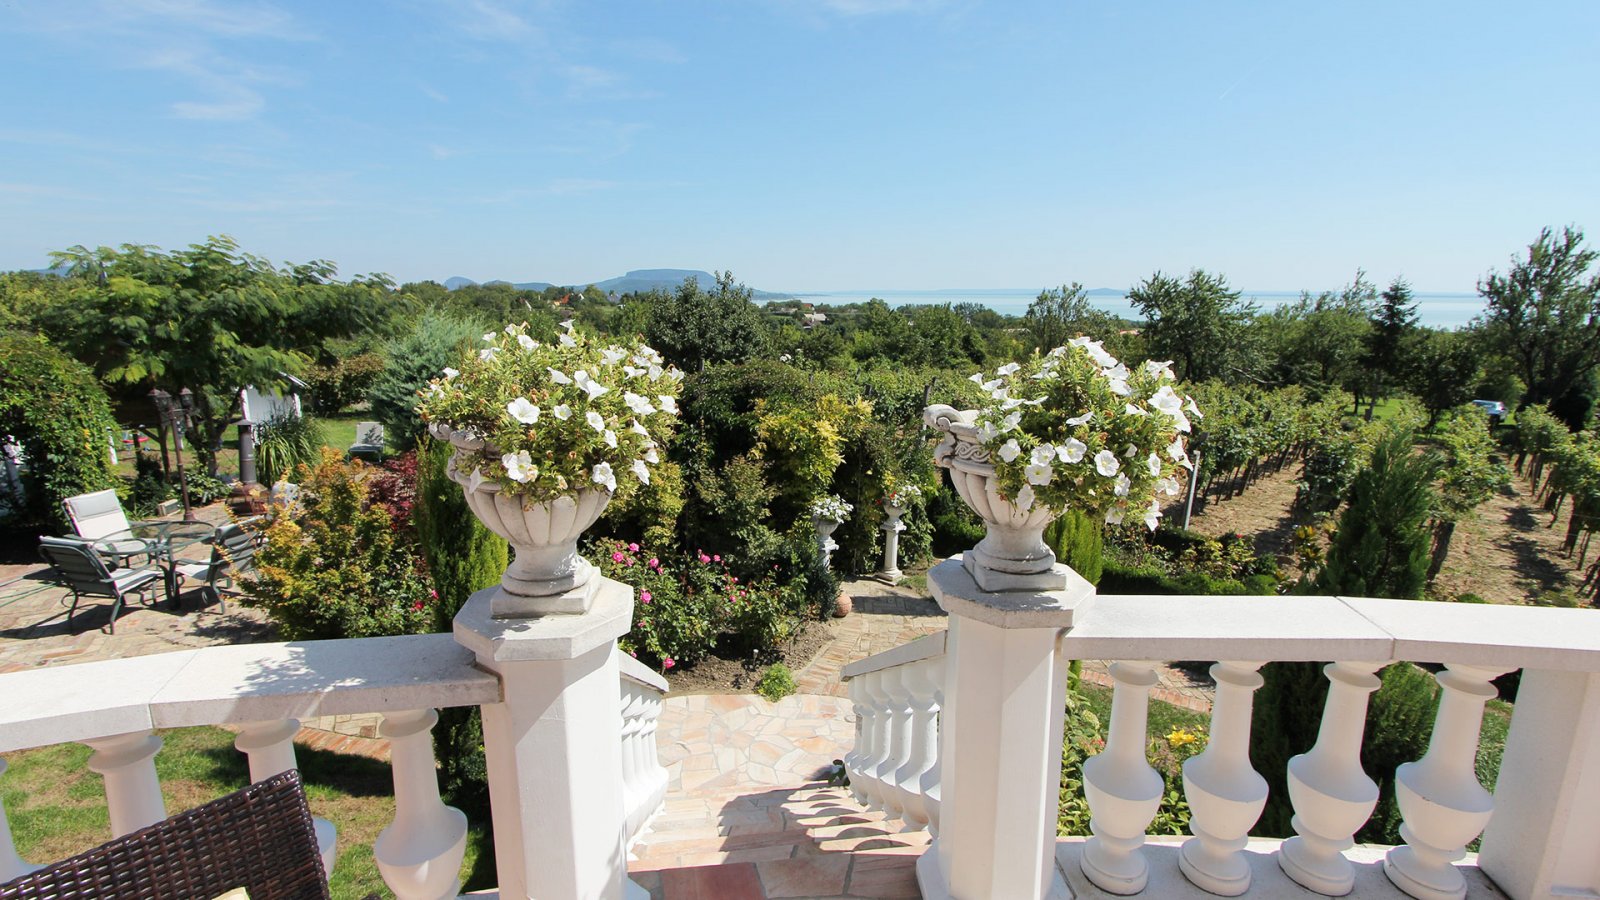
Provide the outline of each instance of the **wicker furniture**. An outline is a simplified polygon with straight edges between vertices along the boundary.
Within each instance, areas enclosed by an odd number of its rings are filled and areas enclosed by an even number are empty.
[[[328,888],[298,770],[291,769],[238,791],[1,885],[0,900],[208,900],[243,886],[253,900],[328,900]]]
[[[163,575],[160,569],[153,567],[110,570],[102,557],[91,544],[72,538],[41,537],[39,548],[41,556],[51,565],[61,583],[73,592],[73,602],[68,614],[69,628],[79,602],[83,596],[97,596],[111,598],[112,604],[109,631],[114,634],[115,622],[128,594],[139,595],[144,603],[143,596]]]

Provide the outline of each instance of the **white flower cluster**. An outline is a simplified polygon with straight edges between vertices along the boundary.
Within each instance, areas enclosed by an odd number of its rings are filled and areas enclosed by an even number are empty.
[[[853,510],[853,506],[837,495],[828,495],[813,502],[810,511],[814,517],[843,522]]]
[[[1118,525],[1131,510],[1140,509],[1145,524],[1153,530],[1161,516],[1160,497],[1175,497],[1182,489],[1176,470],[1190,466],[1183,436],[1192,430],[1191,416],[1201,417],[1193,401],[1173,390],[1171,363],[1151,361],[1132,371],[1106,350],[1100,342],[1080,337],[1024,365],[1012,362],[999,368],[992,379],[979,372],[970,378],[992,401],[980,410],[976,425],[979,438],[990,452],[1003,487],[1019,510],[1028,510],[1041,501],[1057,511],[1068,506],[1104,512],[1106,522]]]
[[[895,487],[887,492],[887,497],[893,502],[903,504],[922,496],[923,492],[919,486],[914,484],[903,484]]]
[[[661,462],[659,447],[651,426],[668,433],[678,412],[676,394],[683,373],[666,365],[658,352],[645,345],[596,347],[585,336],[575,335],[569,320],[555,345],[542,345],[527,334],[527,326],[508,325],[502,333],[490,332],[483,336],[488,346],[462,362],[462,369],[446,368],[424,393],[419,411],[428,421],[442,423],[459,433],[480,438],[490,446],[471,454],[474,484],[484,480],[484,470],[507,486],[540,499],[572,493],[588,484],[613,492],[617,489],[617,468],[625,468],[640,484],[650,484],[651,467]],[[503,412],[485,421],[482,411],[488,405]]]

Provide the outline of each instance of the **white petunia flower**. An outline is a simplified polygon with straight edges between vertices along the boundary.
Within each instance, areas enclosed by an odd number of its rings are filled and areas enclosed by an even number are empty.
[[[644,459],[649,463],[654,464],[659,462],[659,455],[655,443],[650,443],[646,448]]]
[[[675,399],[669,395],[657,395],[657,403],[661,410],[672,415],[678,415],[679,411]]]
[[[630,431],[648,439],[650,435],[647,429],[636,420],[633,420],[630,425]]]
[[[1182,414],[1182,399],[1172,389],[1171,385],[1163,385],[1146,401],[1150,406],[1170,416],[1177,416]]]
[[[493,342],[496,338],[496,332],[487,332],[483,334],[482,338],[484,342]]]
[[[515,419],[524,424],[534,424],[538,421],[540,414],[540,408],[524,397],[519,397],[507,404],[507,412]]]
[[[981,441],[987,443],[1000,433],[993,423],[987,421],[983,421],[978,424],[978,433]]]
[[[1026,466],[1024,470],[1025,477],[1028,484],[1041,486],[1048,485],[1053,477],[1053,471],[1049,464],[1031,464]]]
[[[1192,397],[1186,397],[1186,410],[1196,418],[1203,420],[1204,416],[1195,403]]]
[[[570,417],[571,413],[570,406],[563,404],[559,404],[552,410],[552,414],[559,420],[565,421]]]
[[[1003,365],[997,369],[997,374],[1004,376],[1008,376],[1016,372],[1021,368],[1018,363],[1013,362]]]
[[[605,420],[598,412],[591,410],[585,414],[585,420],[590,427],[599,432],[605,431]]]
[[[615,492],[616,482],[611,466],[605,462],[595,463],[592,469],[591,478],[593,483],[604,486],[607,490]]]
[[[1034,465],[1049,465],[1055,456],[1055,450],[1050,444],[1042,444],[1035,447],[1031,452],[1031,460]]]
[[[509,478],[520,483],[526,483],[537,477],[538,469],[534,466],[529,452],[524,450],[514,454],[506,454],[501,457],[501,461]]]
[[[516,335],[518,331],[516,326],[512,324],[508,324],[503,330],[506,335]]]
[[[1140,417],[1149,416],[1148,412],[1130,403],[1125,403],[1125,413],[1128,415]]]
[[[1173,380],[1175,376],[1172,371],[1172,361],[1157,361],[1151,360],[1144,363],[1144,369],[1146,373],[1164,380]]]
[[[1169,477],[1161,479],[1157,482],[1156,487],[1157,492],[1165,496],[1176,496],[1180,493],[1182,488],[1180,482],[1174,478]]]
[[[1017,398],[1007,398],[1001,404],[1001,408],[1004,410],[1012,410],[1024,404],[1024,400]]]
[[[526,351],[530,351],[534,349],[538,346],[537,342],[525,334],[521,334],[517,335],[517,343]]]
[[[1121,525],[1123,521],[1125,512],[1124,508],[1120,506],[1115,506],[1107,510],[1104,521],[1109,525]]]
[[[627,377],[632,378],[636,378],[647,373],[648,369],[644,368],[638,368],[631,366],[624,366],[624,372]]]
[[[1108,450],[1103,449],[1097,453],[1094,459],[1097,472],[1104,477],[1111,477],[1117,474],[1120,468],[1120,463],[1115,454]]]
[[[1021,447],[1015,439],[1008,439],[996,454],[1007,463],[1014,461],[1021,453]]]
[[[614,365],[626,358],[627,354],[625,350],[615,347],[609,347],[601,351],[602,358],[605,363],[609,365]]]
[[[492,360],[499,351],[499,348],[495,347],[481,349],[478,355],[480,360],[487,361]]]
[[[1012,412],[1004,417],[1002,421],[1002,433],[1018,428],[1020,424],[1021,413],[1017,412]]]
[[[655,408],[648,399],[640,395],[625,391],[623,397],[628,408],[637,415],[649,415],[655,412]]]
[[[451,367],[446,367],[442,370],[446,381],[456,377],[460,374],[459,370]]]
[[[1065,355],[1066,351],[1065,347],[1059,346],[1053,349],[1046,355],[1050,358],[1059,358]]]
[[[680,382],[685,378],[685,373],[675,367],[671,367],[666,372],[666,376],[675,381]]]
[[[1152,501],[1150,507],[1146,512],[1144,517],[1144,521],[1149,530],[1153,532],[1156,528],[1162,514],[1160,508],[1159,503]]]
[[[588,393],[590,401],[611,390],[592,379],[586,370],[580,369],[573,373],[573,382]]]
[[[563,372],[552,367],[547,367],[552,382],[559,385],[567,385],[572,384],[572,379]]]
[[[565,330],[570,333],[573,329],[575,322],[571,319],[566,319],[559,324]]]
[[[1002,387],[1004,381],[1001,379],[996,379],[984,382],[979,386],[986,392],[993,392]]]
[[[980,386],[982,386],[984,382],[984,377],[982,372],[978,372],[969,377],[969,381]]]
[[[565,333],[559,336],[559,343],[564,347],[572,348],[577,345],[577,341],[572,337],[570,333]]]
[[[1109,389],[1115,394],[1122,396],[1128,396],[1132,394],[1132,389],[1125,380],[1115,379],[1109,380]]]
[[[648,467],[645,461],[641,459],[635,459],[631,465],[631,470],[642,484],[650,485],[650,475]]]
[[[1150,453],[1147,459],[1147,467],[1149,472],[1152,477],[1159,477],[1160,475],[1162,466],[1159,457],[1154,453]]]
[[[1073,464],[1081,461],[1087,449],[1087,444],[1075,438],[1070,438],[1064,443],[1056,447],[1058,457],[1062,462]]]
[[[1022,511],[1026,511],[1031,508],[1035,501],[1035,493],[1031,485],[1025,483],[1015,496],[1015,504],[1018,509]]]
[[[1067,419],[1066,424],[1074,427],[1083,425],[1091,421],[1094,415],[1092,411],[1088,411],[1079,416]]]
[[[1131,486],[1131,481],[1126,474],[1118,474],[1114,483],[1113,491],[1115,496],[1120,497],[1127,497]]]
[[[603,434],[603,439],[608,446],[609,447],[615,449],[618,445],[618,440],[616,434],[610,430],[605,430]]]
[[[1181,437],[1175,437],[1171,445],[1167,448],[1167,452],[1170,458],[1176,462],[1182,463],[1188,461],[1187,453],[1183,441]]]
[[[1131,443],[1126,446],[1123,455],[1124,458],[1131,458],[1135,456],[1138,451],[1137,447]]]

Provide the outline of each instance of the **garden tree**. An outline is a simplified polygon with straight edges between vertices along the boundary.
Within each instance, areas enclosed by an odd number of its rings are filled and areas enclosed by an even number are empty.
[[[1481,408],[1469,405],[1453,410],[1434,437],[1441,453],[1441,478],[1435,493],[1434,526],[1434,544],[1427,576],[1430,580],[1436,577],[1445,562],[1457,523],[1510,481],[1510,474],[1505,465],[1495,458],[1496,444],[1491,435],[1486,414]]]
[[[1377,443],[1366,468],[1355,478],[1348,506],[1340,517],[1324,567],[1309,590],[1321,594],[1419,599],[1426,584],[1429,538],[1426,523],[1434,504],[1431,486],[1438,468],[1433,457],[1414,454],[1412,432],[1395,429]],[[1291,835],[1291,809],[1285,774],[1288,760],[1314,745],[1328,685],[1318,663],[1286,662],[1263,666],[1264,684],[1255,697],[1250,754],[1252,766],[1269,781],[1269,801],[1257,826],[1257,833],[1280,836]],[[1376,761],[1364,751],[1364,765],[1377,779]],[[1377,716],[1390,709],[1385,700],[1373,698]],[[1380,777],[1392,778],[1393,764]]]
[[[652,305],[646,331],[649,344],[686,372],[698,372],[717,362],[740,362],[763,354],[766,336],[760,311],[751,301],[751,289],[736,282],[732,272],[718,272],[715,286],[710,291],[702,290],[694,277],[690,277],[671,295],[661,292],[651,292],[650,299]]]
[[[138,396],[158,387],[176,396],[184,387],[193,390],[196,416],[189,436],[209,475],[215,476],[223,432],[239,416],[240,389],[251,384],[263,389],[279,385],[314,359],[323,340],[373,328],[393,307],[392,289],[385,275],[338,282],[331,262],[319,261],[277,269],[263,259],[240,251],[234,239],[220,235],[171,254],[150,246],[126,244],[117,249],[74,247],[51,255],[68,279],[66,300],[43,315],[43,327],[108,384]]]
[[[1324,292],[1314,297],[1304,292],[1295,303],[1283,305],[1264,317],[1264,329],[1271,337],[1275,357],[1274,373],[1279,383],[1305,385],[1319,394],[1338,387],[1350,391],[1358,404],[1362,396],[1371,396],[1376,392],[1369,369],[1362,363],[1371,327],[1367,317],[1375,298],[1375,289],[1358,270],[1355,280],[1338,292]]]
[[[1492,272],[1477,286],[1487,305],[1482,322],[1487,340],[1511,361],[1527,390],[1522,405],[1545,403],[1575,431],[1586,425],[1595,399],[1594,373],[1600,364],[1600,269],[1590,271],[1600,254],[1584,246],[1584,232],[1569,225],[1557,236],[1547,227],[1529,248],[1525,259],[1514,261],[1508,274]]]
[[[63,517],[61,500],[116,485],[108,444],[115,425],[106,395],[89,369],[36,335],[0,335],[0,434],[14,440],[22,449],[27,466],[21,473],[22,497],[17,497],[9,478],[0,477],[0,504],[18,514],[14,523],[61,533],[70,527]]]
[[[1109,313],[1093,307],[1082,284],[1074,282],[1069,285],[1044,289],[1029,306],[1023,319],[1037,349],[1046,350],[1066,344],[1068,340],[1081,334],[1103,341],[1117,331],[1118,320]]]
[[[908,365],[959,368],[983,363],[988,355],[978,330],[948,304],[915,306],[903,311],[915,340],[913,354],[898,360]]]
[[[1379,391],[1387,392],[1400,386],[1402,379],[1400,375],[1408,364],[1406,357],[1410,343],[1417,330],[1418,315],[1410,286],[1403,278],[1396,277],[1380,296],[1380,303],[1371,316],[1371,325],[1362,365],[1375,375]],[[1371,396],[1374,401],[1378,398],[1376,393]]]
[[[463,489],[446,475],[452,448],[447,444],[424,438],[417,451],[416,495],[412,516],[419,546],[437,596],[432,606],[434,631],[450,632],[453,618],[474,591],[497,585],[508,563],[508,543],[487,530],[467,506]],[[453,804],[474,811],[487,811],[487,779],[483,754],[480,710],[476,707],[443,708],[433,734],[440,771],[440,786]]]
[[[420,392],[430,380],[440,376],[444,367],[455,362],[464,347],[479,341],[486,326],[479,322],[464,320],[443,312],[430,312],[417,319],[409,333],[391,342],[385,350],[383,368],[374,380],[368,394],[373,417],[384,425],[386,440],[401,451],[411,448],[426,431],[415,411]],[[544,330],[534,332],[549,340],[557,327],[547,318],[540,320]]]
[[[67,283],[55,275],[24,271],[0,273],[0,332],[15,330],[35,331],[38,319],[64,298]]]
[[[1442,413],[1471,400],[1482,375],[1482,355],[1469,334],[1435,330],[1422,330],[1411,344],[1409,364],[1403,368],[1407,388],[1419,399],[1428,412],[1427,428],[1432,428]]]
[[[1183,280],[1158,272],[1130,290],[1127,298],[1147,320],[1144,332],[1150,358],[1173,361],[1180,381],[1195,382],[1216,378],[1236,381],[1245,374],[1249,353],[1244,345],[1248,323],[1255,314],[1254,305],[1240,302],[1240,292],[1229,288],[1225,277],[1195,269]]]

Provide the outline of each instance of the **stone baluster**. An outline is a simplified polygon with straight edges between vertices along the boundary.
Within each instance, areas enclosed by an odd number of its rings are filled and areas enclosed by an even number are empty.
[[[21,876],[38,868],[25,862],[17,853],[2,801],[0,804],[0,884]],[[0,758],[0,776],[4,775],[8,765],[4,758]]]
[[[623,679],[620,686],[621,700],[621,782],[626,836],[631,840],[637,829],[644,799],[641,782],[637,749],[638,736],[641,726],[640,712],[642,705],[639,688]]]
[[[910,713],[909,733],[910,739],[906,761],[894,772],[894,780],[902,805],[901,815],[907,832],[928,827],[929,819],[922,788],[922,777],[933,765],[937,750],[937,708],[934,703],[934,672],[944,663],[941,656],[914,662],[904,666],[903,680],[909,695]]]
[[[896,815],[902,814],[907,804],[896,777],[898,770],[909,760],[910,750],[912,707],[911,692],[906,683],[907,667],[902,665],[884,670],[882,682],[888,701],[887,751],[876,769],[876,779],[881,785],[882,801],[886,811]]]
[[[1148,865],[1141,851],[1147,829],[1159,807],[1165,785],[1160,775],[1150,766],[1146,757],[1148,696],[1157,679],[1151,661],[1119,661],[1109,666],[1114,685],[1111,722],[1104,750],[1083,764],[1084,792],[1091,811],[1091,838],[1083,845],[1081,868],[1092,883],[1111,894],[1128,895],[1142,892],[1148,880]]]
[[[1475,763],[1485,703],[1498,693],[1490,681],[1506,670],[1451,664],[1435,676],[1443,690],[1429,747],[1421,760],[1401,765],[1395,775],[1396,796],[1403,818],[1401,833],[1407,844],[1391,849],[1385,857],[1384,871],[1395,885],[1418,900],[1458,900],[1466,895],[1465,879],[1451,863],[1465,855],[1466,846],[1485,829],[1494,807],[1494,797],[1476,780]]]
[[[103,775],[113,837],[118,837],[166,819],[165,806],[153,760],[164,741],[149,731],[140,731],[84,741],[94,751],[88,761],[88,769]]]
[[[301,725],[296,718],[243,723],[233,745],[247,756],[251,783],[258,782],[289,770],[298,768],[293,739]],[[335,826],[327,819],[313,816],[313,823],[325,872],[331,874],[337,853],[337,834]]]
[[[905,531],[907,526],[900,520],[906,508],[899,503],[885,503],[884,510],[886,518],[881,528],[884,532],[884,553],[882,567],[873,577],[877,580],[891,585],[898,584],[902,579],[903,574],[898,567],[898,540],[900,532]]]
[[[431,732],[439,717],[433,708],[385,713],[378,733],[390,742],[396,812],[394,822],[380,833],[372,849],[384,881],[400,900],[435,900],[460,894],[459,872],[464,855],[467,826],[465,814],[441,802]]]
[[[874,732],[872,720],[873,712],[871,697],[866,685],[871,673],[852,678],[849,682],[849,691],[854,717],[855,736],[852,748],[844,757],[842,761],[850,783],[849,788],[852,795],[859,803],[865,804],[867,797],[864,786],[863,766],[872,753],[871,743]]]
[[[664,800],[670,776],[658,758],[657,735],[663,703],[662,694],[644,690],[645,704],[642,719],[644,726],[640,741],[642,756],[642,768],[644,772],[649,800],[647,806],[646,821],[659,808]]]
[[[940,747],[941,731],[941,715],[944,703],[945,658],[941,656],[927,672],[933,689],[930,710],[931,725],[930,762],[929,768],[920,776],[919,784],[928,830],[936,838],[939,831],[941,791],[941,773],[943,759]]]
[[[1182,844],[1179,857],[1180,869],[1191,882],[1213,894],[1234,897],[1244,893],[1250,887],[1251,871],[1244,852],[1250,830],[1256,823],[1267,801],[1268,789],[1265,779],[1250,766],[1249,753],[1253,693],[1263,684],[1259,662],[1224,662],[1215,663],[1209,670],[1216,684],[1209,742],[1205,750],[1183,764],[1184,791],[1192,812],[1190,827],[1194,837]]]
[[[1370,817],[1379,796],[1377,785],[1361,768],[1360,753],[1369,696],[1381,684],[1375,673],[1380,663],[1334,662],[1323,667],[1330,686],[1315,745],[1307,753],[1295,756],[1288,762],[1287,783],[1295,815],[1292,823],[1297,835],[1282,843],[1278,856],[1279,865],[1290,878],[1310,890],[1328,896],[1344,896],[1354,888],[1354,868],[1341,852],[1354,845],[1353,836]]]
[[[884,809],[883,785],[877,773],[890,750],[889,719],[889,701],[882,671],[875,671],[862,676],[869,709],[867,726],[870,731],[868,739],[869,750],[862,759],[860,773],[861,791],[865,796],[862,802],[869,809]]]

